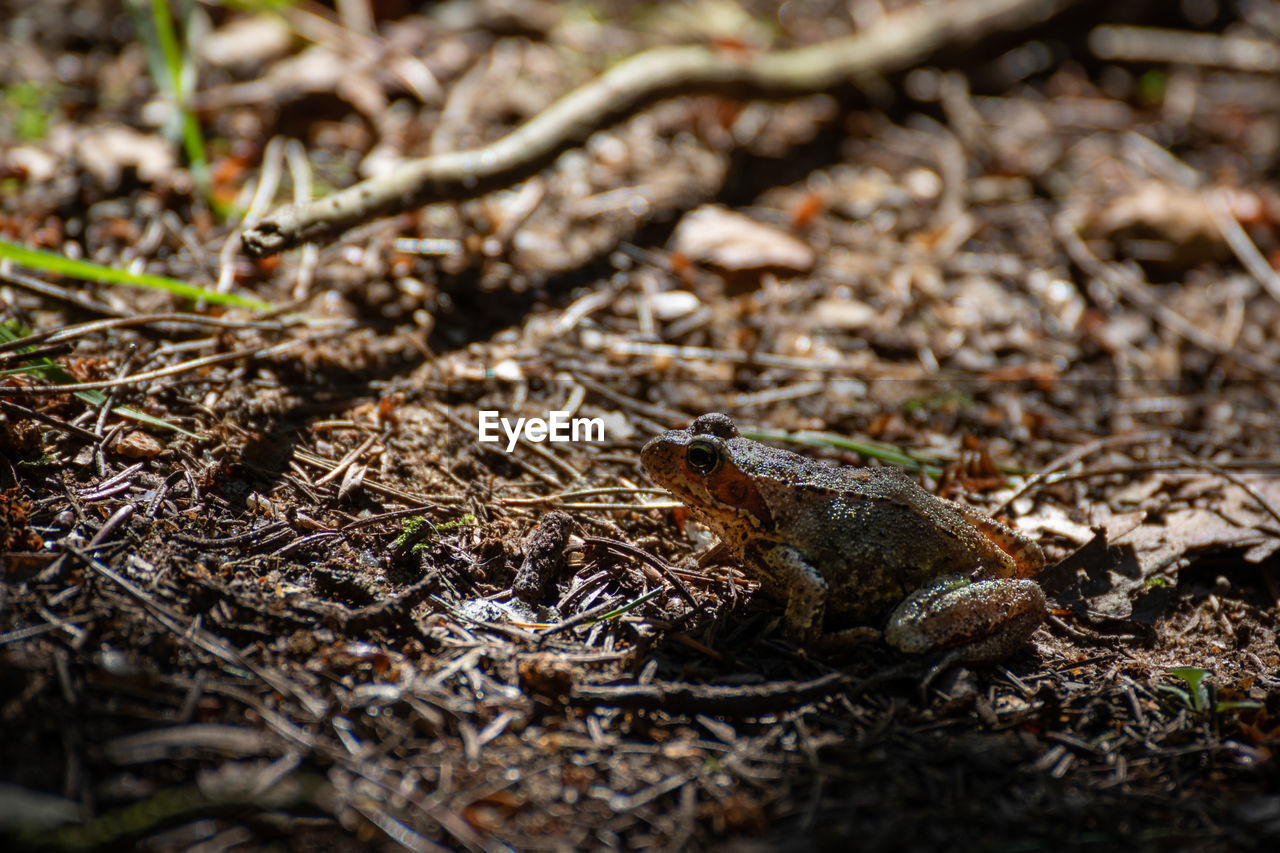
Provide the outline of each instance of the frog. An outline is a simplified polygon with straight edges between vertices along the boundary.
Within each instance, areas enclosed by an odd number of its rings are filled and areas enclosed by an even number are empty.
[[[1045,595],[1035,578],[1046,565],[1045,552],[1034,539],[968,505],[930,494],[901,468],[886,465],[862,468],[833,465],[743,437],[732,418],[719,412],[698,416],[687,429],[670,430],[650,439],[641,449],[641,463],[649,477],[685,504],[694,517],[714,531],[748,576],[758,580],[762,594],[783,604],[782,633],[803,647],[836,648],[864,640],[870,629],[903,655],[943,654],[933,673],[959,662],[981,663],[1003,659],[1024,645],[1048,614]],[[827,630],[828,621],[862,627]]]

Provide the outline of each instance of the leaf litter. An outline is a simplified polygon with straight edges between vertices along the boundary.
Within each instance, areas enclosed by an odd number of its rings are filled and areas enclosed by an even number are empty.
[[[51,357],[77,382],[105,382],[104,399],[86,400],[17,373],[0,378],[1,713],[3,832],[26,847],[266,845],[440,849],[811,847],[857,840],[870,849],[1121,844],[1142,849],[1245,849],[1277,838],[1275,756],[1280,698],[1276,372],[1280,310],[1267,280],[1280,240],[1271,188],[1270,95],[1250,70],[1094,57],[1064,34],[1030,33],[1014,54],[977,54],[959,71],[923,67],[884,84],[906,94],[883,104],[820,98],[773,104],[700,94],[667,100],[597,132],[519,189],[382,219],[317,250],[309,288],[297,288],[303,253],[255,262],[221,250],[236,220],[221,221],[181,166],[182,146],[141,119],[155,88],[126,25],[96,3],[59,17],[50,4],[19,4],[13,19],[40,36],[19,44],[11,23],[0,57],[39,57],[32,79],[59,82],[46,139],[6,148],[0,236],[27,246],[214,288],[222,263],[236,289],[291,312],[281,323],[222,308],[219,328],[164,321],[76,330]],[[1062,561],[1044,578],[1055,612],[1027,650],[1001,664],[955,673],[921,697],[911,667],[875,643],[848,657],[808,654],[781,638],[777,609],[723,553],[705,531],[643,480],[636,453],[644,437],[715,409],[770,435],[836,434],[860,441],[805,450],[838,463],[865,464],[864,448],[896,448],[902,461],[927,460],[928,484],[1014,518]],[[255,43],[209,63],[189,98],[209,141],[214,195],[250,198],[262,152],[276,133],[302,138],[319,190],[351,184],[377,145],[409,157],[498,138],[538,105],[519,94],[529,80],[566,92],[618,56],[670,37],[601,17],[589,25],[549,4],[473,4],[378,19],[373,33],[309,7],[286,7]],[[132,314],[185,307],[175,295],[17,275],[5,266],[0,305],[13,328],[70,328],[101,308]],[[479,411],[517,418],[564,410],[609,424],[601,443],[489,445],[474,440]],[[724,263],[725,237],[696,252],[680,248],[694,209],[716,203],[755,257]],[[92,140],[124,126],[177,159],[75,158],[59,139]],[[784,43],[855,26],[817,4],[789,4]],[[311,41],[346,88],[284,85]],[[249,26],[246,12],[201,6],[213,33]],[[20,101],[0,108],[0,138],[15,139]],[[1256,8],[1234,21],[1233,37],[1269,26]],[[1223,20],[1175,22],[1229,43]],[[139,430],[122,405],[184,431]],[[448,253],[401,250],[436,239]]]

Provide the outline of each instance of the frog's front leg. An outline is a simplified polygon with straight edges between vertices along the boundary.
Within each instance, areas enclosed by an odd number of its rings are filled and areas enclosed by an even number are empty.
[[[1005,657],[1024,643],[1046,616],[1046,599],[1039,585],[1031,579],[999,579],[974,581],[964,575],[948,575],[913,593],[894,610],[885,631],[885,640],[900,651],[916,654],[937,650],[951,650],[929,677],[955,663],[992,661]]]
[[[805,646],[819,639],[822,633],[828,585],[817,569],[808,562],[800,550],[788,545],[774,544],[749,547],[744,555],[762,579],[765,593],[779,599],[785,598],[784,631],[791,638]]]

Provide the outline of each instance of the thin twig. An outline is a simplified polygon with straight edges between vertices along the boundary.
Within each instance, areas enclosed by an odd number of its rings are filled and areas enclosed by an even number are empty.
[[[1186,465],[1204,470],[1216,475],[1239,487],[1249,495],[1265,513],[1269,515],[1280,525],[1280,512],[1262,495],[1250,485],[1237,476],[1215,464],[1204,460],[1197,459],[1185,453],[1178,452],[1178,456]]]
[[[618,606],[614,601],[609,601],[563,620],[539,632],[537,636],[540,642],[547,638],[570,629],[584,623],[600,621],[617,612],[633,608],[648,601],[664,591],[664,587],[658,586],[637,598]]]
[[[84,546],[84,550],[90,553],[104,543],[116,529],[130,518],[136,508],[131,504],[124,504],[116,510],[98,530],[89,542]],[[61,578],[68,563],[67,553],[62,553],[57,559],[41,572],[37,578],[37,583],[50,583]]]
[[[683,582],[674,573],[671,568],[664,561],[641,549],[617,540],[598,537],[587,536],[582,538],[586,544],[605,548],[619,554],[633,557],[639,559],[659,572],[666,581],[673,586],[680,596],[695,610],[706,612],[696,600]]]
[[[246,358],[265,358],[281,354],[297,347],[306,342],[303,338],[265,347],[255,347],[194,359],[164,368],[126,376],[116,379],[48,386],[28,386],[24,387],[0,386],[0,395],[21,396],[40,394],[56,394],[119,387],[183,373],[199,368]]]
[[[1280,49],[1273,40],[1224,36],[1216,34],[1137,26],[1108,25],[1096,28],[1089,35],[1089,47],[1100,59],[1144,63],[1188,64],[1254,72],[1273,73],[1280,69]]]
[[[875,687],[897,680],[913,678],[919,667],[910,662],[858,681],[845,672],[833,672],[805,681],[776,681],[755,685],[716,685],[673,682],[655,682],[647,684],[579,685],[573,688],[569,701],[576,705],[599,705],[682,713],[717,713],[737,715],[753,715],[778,711],[817,700],[845,690],[851,700]]]
[[[1076,463],[1099,450],[1119,445],[1158,441],[1166,437],[1166,433],[1151,431],[1127,435],[1105,437],[1073,449],[1057,457],[1026,480],[1010,495],[989,511],[991,516],[997,516],[1006,510],[1019,498],[1033,488],[1043,483],[1053,473]]]
[[[399,499],[419,507],[415,512],[420,514],[423,508],[428,508],[444,504],[461,502],[464,498],[452,496],[431,497],[382,484],[372,479],[366,478],[361,483],[361,488]],[[331,460],[320,457],[301,448],[295,448],[292,455],[293,459],[322,469],[327,472],[336,464]]]
[[[1269,376],[1276,373],[1276,365],[1260,356],[1225,344],[1165,304],[1150,292],[1145,281],[1127,270],[1098,258],[1088,247],[1078,232],[1078,223],[1073,215],[1064,212],[1053,219],[1053,230],[1070,257],[1080,268],[1122,296],[1156,323],[1188,342],[1208,352]]]
[[[178,532],[168,534],[171,539],[205,549],[224,548],[248,542],[258,543],[269,534],[274,534],[288,527],[289,523],[285,521],[275,521],[228,537],[216,538],[201,538]]]
[[[100,438],[92,432],[83,428],[46,414],[20,405],[11,401],[0,398],[0,408],[11,413],[24,418],[31,418],[68,433],[90,441],[97,442]]]
[[[13,271],[9,261],[0,262],[0,279],[25,290],[72,305],[93,314],[99,314],[114,317],[122,317],[122,312],[104,303],[86,296],[79,290],[65,288],[45,282],[37,278]]]
[[[313,487],[321,486],[342,475],[344,471],[378,440],[385,436],[381,433],[375,433],[370,435],[358,446],[345,455],[331,470],[312,483]]]
[[[1258,249],[1232,212],[1224,190],[1209,194],[1206,200],[1207,209],[1226,242],[1241,263],[1273,299],[1280,302],[1280,276]]]
[[[12,362],[30,361],[40,359],[59,357],[67,355],[73,348],[70,343],[54,343],[39,347],[34,347],[23,352],[5,352],[0,348],[0,367]],[[21,370],[22,365],[18,365]]]
[[[171,312],[118,318],[88,322],[44,331],[0,343],[0,352],[14,351],[40,342],[53,343],[82,337],[95,332],[116,328],[168,323],[181,325],[207,326],[220,328],[253,329],[279,332],[293,325],[300,325],[303,321],[284,323],[277,321],[251,321],[184,313]],[[36,353],[23,353],[31,357]]]
[[[294,204],[304,205],[313,199],[313,173],[304,146],[296,139],[288,139],[284,146],[285,160],[289,170],[294,192]],[[292,298],[296,301],[302,302],[310,297],[311,284],[319,261],[319,248],[313,244],[303,247],[302,256],[295,271],[296,278],[292,291]]]
[[[140,462],[127,467],[109,478],[102,481],[91,489],[81,494],[81,500],[90,500],[89,495],[105,491],[120,485],[127,485],[126,481],[144,467],[144,463]]]
[[[423,516],[425,508],[420,506],[377,514],[371,517],[358,519],[339,528],[339,532],[346,534],[358,529],[375,525],[384,522],[406,517]],[[460,503],[465,499],[461,496],[446,496],[435,497],[431,500],[447,503]]]
[[[569,499],[576,499],[598,495],[613,494],[670,495],[666,490],[650,487],[603,487],[597,488],[572,490],[545,496],[535,496],[524,498],[500,498],[499,502],[505,505],[512,506],[564,505]],[[665,504],[661,505],[637,504],[625,504],[626,508],[641,510],[655,507],[668,508]],[[584,502],[578,506],[590,507],[597,505]]]
[[[1185,469],[1187,465],[1184,461],[1176,459],[1160,459],[1126,464],[1118,464],[1097,468],[1051,474],[1047,476],[1044,482],[1046,486],[1062,483],[1118,476],[1125,477],[1136,474]],[[1225,469],[1247,470],[1280,468],[1280,460],[1250,460],[1246,459],[1220,463],[1219,467]]]
[[[85,549],[70,546],[67,550],[100,575],[116,584],[146,609],[151,616],[181,639],[204,650],[225,663],[252,674],[282,696],[293,696],[315,719],[322,717],[327,707],[327,703],[281,673],[258,665],[246,658],[219,638],[193,623],[184,625],[181,618],[159,604],[140,588],[104,564]]]

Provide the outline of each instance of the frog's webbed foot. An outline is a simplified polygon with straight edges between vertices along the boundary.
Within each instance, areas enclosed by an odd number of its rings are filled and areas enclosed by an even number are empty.
[[[1021,645],[1040,623],[1038,618],[1024,633],[1012,634],[1018,639],[1012,640],[1008,635],[995,635],[968,645],[952,649],[944,653],[938,661],[930,666],[920,681],[920,689],[922,697],[927,696],[930,687],[937,678],[958,665],[988,663],[1005,658]]]

